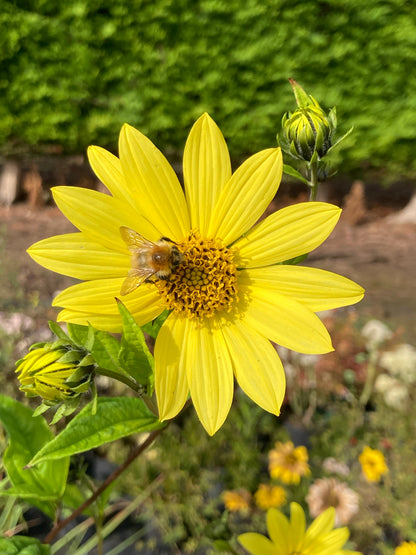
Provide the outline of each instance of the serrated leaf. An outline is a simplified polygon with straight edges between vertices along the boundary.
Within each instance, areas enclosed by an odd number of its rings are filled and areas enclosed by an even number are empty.
[[[136,397],[130,397],[110,398],[102,397],[97,400],[96,414],[92,413],[92,402],[86,406],[77,414],[60,434],[41,449],[28,464],[34,465],[44,461],[50,461],[78,453],[80,453],[134,433],[149,431],[161,428],[166,425],[160,422],[149,410],[141,399]]]
[[[127,372],[139,383],[145,385],[153,383],[153,378],[154,360],[146,344],[144,336],[142,331],[128,310],[122,302],[118,300],[118,307],[122,318],[123,328],[123,332],[119,357],[120,363],[126,372]]]
[[[42,416],[33,417],[33,411],[28,407],[6,396],[0,395],[0,418],[7,432],[9,440],[3,458],[3,463],[12,486],[17,489],[28,494],[39,508],[51,516],[54,512],[52,506],[46,505],[41,500],[45,498],[58,500],[64,492],[69,465],[69,458],[64,458],[57,464],[45,463],[34,469],[25,468],[27,464],[36,454],[40,449],[52,439],[53,435]],[[37,496],[40,502],[36,502]]]
[[[0,538],[0,553],[3,555],[48,555],[51,553],[51,549],[49,545],[41,543],[38,539],[24,536],[14,536],[10,538]]]
[[[310,184],[308,180],[299,172],[291,166],[284,163],[283,168],[283,172],[288,175],[289,175],[298,179],[307,185],[310,186]]]

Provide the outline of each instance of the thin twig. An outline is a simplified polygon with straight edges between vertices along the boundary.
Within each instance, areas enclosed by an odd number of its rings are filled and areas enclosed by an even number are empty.
[[[99,497],[100,494],[114,481],[115,481],[122,472],[149,446],[151,445],[156,438],[165,428],[161,428],[152,432],[151,432],[145,441],[134,449],[128,457],[101,485],[95,492],[68,517],[56,524],[54,528],[49,532],[43,541],[44,544],[49,544],[66,525],[76,518]]]

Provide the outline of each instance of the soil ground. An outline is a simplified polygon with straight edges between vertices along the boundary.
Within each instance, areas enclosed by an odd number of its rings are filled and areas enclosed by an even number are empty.
[[[366,290],[365,299],[354,308],[362,319],[378,318],[397,328],[403,328],[403,338],[416,344],[416,297],[414,293],[414,283],[416,272],[416,224],[388,224],[388,214],[401,207],[386,203],[366,202],[371,208],[367,209],[359,225],[354,225],[342,219],[326,242],[309,255],[307,264],[342,274],[360,283]],[[75,281],[46,270],[32,261],[25,251],[33,242],[53,235],[75,231],[73,227],[56,207],[49,206],[31,210],[26,203],[19,203],[8,208],[0,207],[0,310],[26,312],[28,307],[37,305],[44,317],[53,318],[56,313],[50,307],[51,301],[56,292],[71,284]],[[292,195],[288,202],[295,200]]]

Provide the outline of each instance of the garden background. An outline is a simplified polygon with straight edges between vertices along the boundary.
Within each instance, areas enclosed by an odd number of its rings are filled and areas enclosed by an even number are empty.
[[[392,553],[401,540],[416,540],[416,515],[408,495],[416,483],[414,458],[414,412],[399,413],[379,398],[370,399],[372,423],[341,431],[340,414],[349,415],[344,395],[360,396],[368,367],[369,348],[360,331],[372,317],[387,323],[393,334],[379,352],[416,341],[414,278],[416,267],[415,224],[410,212],[400,212],[412,199],[416,174],[416,13],[414,3],[397,0],[286,1],[238,0],[77,1],[70,2],[0,0],[0,257],[0,335],[1,391],[22,400],[13,370],[15,362],[32,342],[45,338],[47,321],[57,315],[50,306],[53,295],[73,281],[41,269],[24,252],[33,241],[73,229],[51,204],[50,186],[66,184],[100,188],[86,164],[85,147],[94,143],[116,152],[119,128],[125,121],[141,130],[163,151],[179,173],[183,146],[192,123],[206,110],[216,121],[226,137],[235,167],[252,152],[275,145],[282,115],[296,106],[288,78],[294,78],[327,109],[336,105],[340,135],[354,125],[354,130],[333,159],[339,173],[324,186],[322,195],[344,208],[344,216],[330,239],[310,256],[307,263],[346,275],[367,288],[366,298],[352,310],[326,316],[333,330],[337,358],[322,358],[334,377],[334,387],[319,393],[318,409],[333,420],[318,420],[319,437],[315,442],[315,465],[319,470],[319,457],[340,454],[349,445],[352,459],[365,442],[378,449],[382,439],[389,439],[389,461],[398,473],[393,489],[366,492],[368,500],[351,526],[355,547],[367,554]],[[119,495],[147,486],[160,473],[165,480],[137,518],[147,527],[142,547],[155,538],[163,552],[207,552],[214,539],[227,538],[227,530],[238,531],[241,522],[226,522],[221,503],[221,490],[244,488],[253,493],[264,473],[268,449],[285,434],[280,422],[240,397],[226,426],[212,439],[202,437],[193,414],[186,413],[173,435],[160,441],[149,460],[137,464],[134,472],[119,485]],[[272,208],[308,198],[304,187],[286,178]],[[129,441],[98,454],[115,465],[129,449]],[[301,404],[307,410],[312,389],[306,386]],[[281,423],[294,413],[288,400]],[[381,416],[391,410],[396,415],[389,424]],[[409,400],[415,397],[409,384]]]

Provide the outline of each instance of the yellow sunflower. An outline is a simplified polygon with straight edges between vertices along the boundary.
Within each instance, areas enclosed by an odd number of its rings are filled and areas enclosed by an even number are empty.
[[[282,176],[282,157],[279,147],[263,150],[250,157],[232,174],[228,149],[220,130],[206,113],[194,124],[185,146],[183,167],[184,191],[169,163],[149,139],[128,124],[120,132],[119,158],[95,145],[88,149],[89,162],[98,177],[107,187],[112,195],[75,187],[57,187],[52,191],[57,205],[81,232],[53,237],[36,243],[28,251],[32,258],[49,269],[84,281],[66,289],[54,299],[54,305],[63,307],[57,320],[93,326],[113,332],[121,331],[121,322],[115,298],[120,297],[140,325],[147,323],[166,310],[170,312],[157,337],[155,348],[155,384],[160,420],[172,419],[181,410],[190,392],[197,414],[208,433],[213,434],[221,427],[229,411],[233,396],[234,376],[246,394],[267,411],[278,415],[285,391],[285,377],[281,362],[270,341],[303,353],[325,353],[332,350],[329,334],[315,312],[356,303],[363,297],[363,289],[348,279],[323,270],[280,264],[287,260],[311,251],[327,238],[339,218],[340,209],[330,204],[314,202],[289,206],[256,223],[277,191]],[[139,263],[134,244],[129,246],[125,238],[139,236],[149,242],[174,245],[177,252],[175,271],[165,280],[150,276],[150,281],[132,289],[126,286],[126,278],[135,274]]]
[[[290,520],[282,513],[276,509],[270,508],[267,513],[267,527],[270,539],[258,533],[247,533],[240,535],[238,539],[241,545],[252,555],[362,555],[357,552],[342,549],[349,537],[349,530],[345,527],[334,530],[335,508],[329,508],[316,518],[306,530],[305,515],[303,509],[298,503],[290,503],[291,511],[291,516]]]

